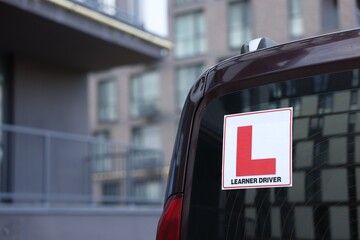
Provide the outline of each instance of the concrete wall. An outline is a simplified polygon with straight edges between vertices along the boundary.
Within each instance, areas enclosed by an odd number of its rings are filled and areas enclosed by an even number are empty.
[[[14,108],[14,125],[27,126],[37,128],[83,134],[88,134],[87,95],[87,82],[85,73],[48,64],[45,62],[37,61],[24,57],[16,56],[14,66],[15,95]]]
[[[85,73],[49,64],[20,56],[15,56],[14,65],[14,125],[79,134],[88,135],[87,81]],[[15,192],[26,193],[85,194],[90,193],[89,179],[86,162],[89,152],[87,143],[52,138],[48,139],[41,135],[27,134],[11,134],[9,139],[11,148],[11,162],[13,170],[12,188]]]
[[[0,212],[0,240],[7,240],[19,239],[24,240],[89,240],[128,240],[142,240],[155,239],[156,235],[157,225],[160,214],[160,209],[148,210],[126,210],[122,212],[118,210],[110,210],[102,212],[101,211],[84,212],[68,209],[69,210],[57,212],[56,210],[49,211],[43,210],[38,211],[34,210],[15,213]]]

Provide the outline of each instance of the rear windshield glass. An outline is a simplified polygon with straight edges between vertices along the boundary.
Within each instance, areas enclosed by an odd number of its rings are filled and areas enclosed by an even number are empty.
[[[187,239],[291,239],[295,238],[306,239],[358,239],[360,226],[360,163],[360,121],[359,70],[351,71],[332,73],[291,80],[240,91],[235,93],[223,96],[211,102],[207,107],[202,118],[196,153],[192,185]],[[270,188],[239,190],[221,190],[223,123],[224,115],[252,111],[272,109],[293,106],[293,188]]]

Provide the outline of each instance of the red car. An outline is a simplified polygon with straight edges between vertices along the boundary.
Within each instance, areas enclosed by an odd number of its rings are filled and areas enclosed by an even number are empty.
[[[352,30],[307,39],[279,45],[275,45],[266,39],[258,39],[243,47],[243,53],[220,63],[205,72],[190,91],[181,118],[169,174],[165,205],[158,227],[157,239],[311,239],[360,239],[360,233],[360,71],[360,30]]]

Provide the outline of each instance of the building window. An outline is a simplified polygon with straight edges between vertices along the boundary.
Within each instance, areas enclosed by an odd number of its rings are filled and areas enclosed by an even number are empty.
[[[295,82],[291,81],[287,81],[289,82],[285,82],[286,91],[286,95],[288,96],[292,96],[296,94],[296,87]]]
[[[97,142],[93,144],[92,166],[94,172],[103,172],[110,171],[112,170],[113,162],[111,155],[111,145],[107,142],[110,138],[109,132],[105,131],[101,131],[103,132],[96,132],[93,136],[97,138]]]
[[[136,147],[132,149],[129,156],[131,161],[131,169],[154,169],[162,166],[162,162],[163,160],[162,155],[160,149],[162,148],[161,135],[159,126],[149,125],[139,127],[132,129],[132,143],[136,145]]]
[[[280,107],[280,101],[272,101],[274,102],[269,102],[268,108],[271,109],[276,109]]]
[[[303,20],[301,5],[301,4],[300,0],[290,0],[288,1],[289,5],[289,32],[292,37],[298,37],[302,35],[303,35],[304,31]]]
[[[320,165],[326,163],[328,159],[328,154],[329,146],[328,141],[325,141],[325,140],[315,144],[314,147],[314,165]]]
[[[197,81],[199,76],[202,72],[203,67],[200,63],[199,65],[183,67],[178,68],[176,72],[176,87],[177,106],[179,110],[181,110],[183,106],[190,89],[195,82]]]
[[[324,126],[323,121],[324,123],[323,118],[319,117],[311,117],[310,120],[310,135],[318,134],[323,128],[323,124]]]
[[[120,185],[119,181],[112,181],[110,182],[104,182],[102,185],[103,204],[115,204],[119,202],[120,190]]]
[[[241,110],[242,112],[246,112],[251,110],[251,93],[249,89],[244,89],[241,95],[241,106],[242,106]]]
[[[327,113],[331,113],[333,108],[333,95],[331,94],[322,94],[324,95],[319,95],[319,109],[318,107],[319,114]]]
[[[356,130],[356,113],[350,113],[348,116],[348,132],[351,133],[355,132]],[[353,158],[354,157],[355,145],[355,139],[354,135],[349,134],[348,139],[349,139],[348,142],[352,144],[348,144],[348,147],[349,157]]]
[[[270,91],[271,97],[277,99],[281,98],[283,94],[281,93],[283,93],[282,88],[280,84],[273,84],[271,85],[270,86],[271,91],[270,89]]]
[[[175,53],[176,57],[180,58],[189,57],[205,53],[206,51],[205,21],[204,16],[202,12],[196,12],[194,13],[188,14],[176,17],[175,22]]]
[[[101,3],[101,10],[105,13],[111,15],[115,15],[116,13],[116,4],[115,0],[103,0]]]
[[[299,117],[301,114],[301,98],[292,98],[294,99],[290,99],[290,104],[293,108],[293,116],[295,117]]]
[[[324,32],[329,32],[335,30],[339,28],[338,3],[338,1],[336,0],[322,0],[322,28]]]
[[[354,87],[358,87],[359,83],[359,78],[360,80],[359,74],[360,76],[359,71],[359,69],[354,69],[356,70],[353,70],[351,86]]]
[[[100,122],[113,121],[117,120],[117,96],[116,81],[114,80],[109,80],[105,81],[100,81],[98,84],[98,119]]]
[[[132,130],[132,142],[136,145],[148,148],[157,149],[163,148],[162,147],[160,130],[159,126],[151,125],[144,125],[146,126],[137,127]]]
[[[162,199],[163,191],[164,187],[162,181],[160,180],[148,180],[144,181],[138,181],[134,183],[133,191],[134,197],[138,199],[139,200],[143,200],[158,201]]]
[[[190,3],[198,1],[199,0],[175,0],[175,3],[178,5]]]
[[[358,91],[356,90],[352,90],[350,94],[350,108],[351,110],[355,110],[357,109],[358,101]]]
[[[114,0],[76,0],[74,1],[79,2],[85,5],[94,9],[110,15],[115,15],[116,13],[116,1]]]
[[[326,91],[328,87],[328,75],[317,75],[319,76],[314,76],[313,86],[314,92],[318,93],[319,92]]]
[[[229,48],[241,48],[242,44],[251,39],[251,14],[249,1],[243,1],[235,2],[230,4],[228,10],[228,28]]]
[[[131,80],[131,100],[130,113],[133,118],[145,117],[153,117],[157,115],[159,111],[160,84],[160,76],[158,72],[153,71],[134,76]]]

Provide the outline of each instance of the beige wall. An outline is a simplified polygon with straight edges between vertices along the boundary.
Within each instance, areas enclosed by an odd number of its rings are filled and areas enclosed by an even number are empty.
[[[176,93],[175,76],[177,67],[188,65],[192,65],[201,63],[207,68],[217,63],[221,59],[239,54],[239,49],[232,50],[228,48],[227,22],[228,20],[228,4],[235,1],[229,0],[204,0],[179,6],[175,5],[175,1],[168,1],[169,21],[169,39],[174,41],[174,18],[179,15],[190,12],[199,11],[204,11],[206,22],[207,44],[207,51],[204,55],[181,59],[176,59],[171,51],[163,61],[149,66],[140,66],[128,68],[119,68],[104,72],[91,75],[90,80],[90,98],[91,102],[90,111],[91,128],[93,132],[103,129],[109,130],[113,139],[125,142],[129,142],[131,137],[131,128],[147,124],[147,122],[142,120],[132,121],[129,116],[129,81],[130,77],[133,73],[146,71],[148,69],[158,69],[161,75],[161,109],[160,118],[154,123],[161,126],[162,141],[165,154],[165,160],[169,162],[172,154],[172,150],[179,118],[179,112],[176,108]],[[280,43],[293,40],[289,35],[288,30],[288,11],[287,0],[251,0],[251,9],[253,38],[265,36],[270,38]],[[99,125],[96,121],[96,82],[102,79],[114,77],[118,79],[119,113],[119,120],[116,124],[106,125]],[[321,0],[301,0],[300,2],[304,16],[303,21],[305,31],[303,37],[321,34]],[[346,29],[356,27],[355,0],[338,0],[339,4],[339,22],[341,29]]]

